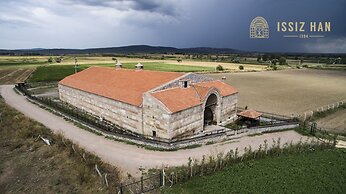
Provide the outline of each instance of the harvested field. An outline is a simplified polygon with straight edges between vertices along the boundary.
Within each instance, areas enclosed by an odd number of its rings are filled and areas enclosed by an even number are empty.
[[[12,84],[25,81],[29,76],[35,69],[31,68],[32,69],[25,69],[19,68],[21,69],[0,69],[0,85]]]
[[[312,110],[322,106],[346,99],[346,71],[319,70],[309,69],[303,69],[299,70],[293,70],[271,71],[260,72],[238,73],[214,74],[209,75],[220,80],[224,75],[227,79],[225,81],[238,89],[239,93],[239,99],[238,97],[239,106],[243,107],[247,106],[254,109],[288,115],[295,114],[300,114],[306,111]]]
[[[238,71],[239,69],[239,65],[243,65],[245,71],[262,71],[266,69],[267,65],[242,64],[238,63],[215,62],[200,61],[192,60],[184,60],[181,62],[177,62],[177,60],[169,59],[160,60],[156,59],[148,59],[134,58],[118,57],[117,59],[122,63],[136,63],[141,62],[141,63],[145,62],[150,63],[161,63],[177,65],[186,66],[210,67],[211,67],[215,68],[216,66],[221,65],[226,69]],[[78,57],[78,63],[81,64],[114,64],[114,62],[111,57]],[[70,57],[66,57],[62,63],[59,64],[65,65],[69,65],[74,64],[74,58]]]
[[[318,120],[317,122],[317,126],[320,127],[328,129],[331,132],[338,133],[336,134],[341,134],[346,136],[346,109],[342,110],[340,110],[336,112]]]

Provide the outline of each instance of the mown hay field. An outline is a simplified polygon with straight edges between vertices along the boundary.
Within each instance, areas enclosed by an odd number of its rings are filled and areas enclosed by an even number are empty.
[[[151,63],[157,63],[170,64],[182,66],[195,66],[215,69],[219,65],[223,66],[225,69],[230,70],[239,71],[239,66],[242,65],[244,66],[244,71],[262,71],[267,69],[267,65],[246,64],[235,63],[217,62],[213,62],[193,60],[186,59],[181,62],[171,59],[165,59],[161,60],[157,59],[130,58],[126,57],[116,57],[119,62],[124,63],[136,63],[140,62]],[[51,62],[53,63],[48,63],[49,56],[0,56],[0,68],[27,67],[36,67],[44,65],[72,65],[76,62],[74,56],[63,56],[63,59],[61,63]],[[111,57],[107,57],[85,56],[77,56],[78,64],[82,65],[105,64],[115,64]],[[54,60],[57,56],[51,56]]]
[[[12,84],[20,82],[24,82],[30,75],[35,69],[33,68],[17,68],[19,69],[13,68],[9,68],[11,69],[0,69],[0,85]]]
[[[38,67],[34,73],[30,77],[28,81],[31,82],[55,81],[58,81],[69,75],[73,74],[75,72],[74,65],[50,65],[48,66],[44,66]],[[209,71],[213,71],[213,68],[209,67],[189,66],[178,65],[170,64],[155,62],[143,62],[144,68],[146,70],[164,71],[185,72],[196,72]],[[94,65],[99,66],[114,67],[114,64],[91,64],[87,65],[79,65],[78,72]],[[136,64],[137,63],[123,63],[123,68],[128,69],[134,69]]]
[[[320,127],[327,129],[328,131],[346,136],[346,109],[342,109],[344,110],[339,110],[334,113],[331,114],[317,120],[317,126]]]
[[[326,105],[346,99],[346,71],[321,70],[307,69],[295,70],[269,71],[261,72],[257,72],[217,74],[210,74],[210,76],[219,79],[225,76],[226,78],[225,82],[235,87],[239,92],[238,102],[241,107],[247,106],[252,109],[288,115],[297,114],[301,114],[306,111],[314,110],[324,105]]]

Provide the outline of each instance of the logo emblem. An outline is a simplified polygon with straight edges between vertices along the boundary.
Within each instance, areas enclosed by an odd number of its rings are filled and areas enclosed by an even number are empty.
[[[266,20],[262,17],[258,16],[259,17],[254,18],[251,23],[250,26],[250,38],[269,38],[269,26]]]

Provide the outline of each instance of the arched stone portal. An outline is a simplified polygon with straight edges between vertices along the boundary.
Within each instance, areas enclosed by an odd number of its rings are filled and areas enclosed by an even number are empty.
[[[216,94],[212,93],[208,98],[205,104],[204,113],[204,125],[208,125],[215,124],[217,123],[216,112],[217,107],[218,103],[218,96],[217,98]]]

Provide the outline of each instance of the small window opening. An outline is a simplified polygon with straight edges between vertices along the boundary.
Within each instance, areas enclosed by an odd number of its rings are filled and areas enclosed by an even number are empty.
[[[153,138],[154,137],[156,137],[156,131],[152,131]]]
[[[188,87],[188,82],[186,81],[183,82],[183,87],[186,88]]]

